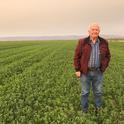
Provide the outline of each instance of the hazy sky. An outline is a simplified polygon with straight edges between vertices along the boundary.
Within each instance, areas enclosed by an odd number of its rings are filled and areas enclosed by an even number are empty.
[[[124,37],[124,0],[0,0],[0,36],[13,35],[60,35],[77,34],[81,34],[86,35],[87,33],[87,28],[90,22],[97,22],[100,24],[101,28],[101,34],[108,34],[123,35]]]

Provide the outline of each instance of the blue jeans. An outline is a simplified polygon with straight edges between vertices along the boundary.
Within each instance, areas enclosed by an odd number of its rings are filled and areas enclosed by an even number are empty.
[[[94,101],[95,107],[100,107],[101,105],[102,88],[102,83],[103,75],[100,70],[96,70],[98,71],[88,71],[88,74],[87,75],[81,74],[80,80],[81,82],[81,88],[82,86],[81,93],[81,106],[83,110],[87,109],[88,107],[88,97],[91,85],[92,85],[92,88],[94,97]]]

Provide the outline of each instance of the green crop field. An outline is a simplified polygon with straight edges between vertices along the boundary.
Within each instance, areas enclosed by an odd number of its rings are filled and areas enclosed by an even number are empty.
[[[124,42],[109,42],[110,51],[112,56],[109,67],[104,74],[103,89],[103,105],[102,109],[98,115],[95,115],[94,110],[92,92],[90,93],[89,100],[89,109],[88,113],[82,113],[80,106],[80,100],[81,86],[79,78],[76,78],[75,73],[73,66],[73,59],[74,49],[78,41],[75,40],[71,41],[44,41],[10,42],[0,42],[0,124],[124,124]]]

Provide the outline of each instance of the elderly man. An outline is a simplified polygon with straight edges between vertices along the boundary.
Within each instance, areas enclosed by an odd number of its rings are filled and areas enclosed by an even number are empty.
[[[80,79],[82,87],[81,94],[81,104],[82,110],[83,112],[87,112],[88,108],[88,97],[90,89],[91,84],[92,86],[92,87],[94,99],[95,112],[97,113],[99,110],[101,106],[102,87],[103,73],[106,69],[109,63],[111,55],[110,54],[110,53],[107,40],[106,40],[99,36],[100,28],[98,24],[97,23],[93,23],[89,25],[89,29],[88,30],[89,36],[85,38],[79,40],[79,41],[75,49],[74,60],[74,65],[76,72],[76,76],[81,78]]]

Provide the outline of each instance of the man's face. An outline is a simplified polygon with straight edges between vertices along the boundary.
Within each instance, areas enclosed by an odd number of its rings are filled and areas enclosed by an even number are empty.
[[[88,32],[89,32],[90,37],[93,38],[93,39],[98,37],[100,31],[99,26],[95,25],[90,27]]]

